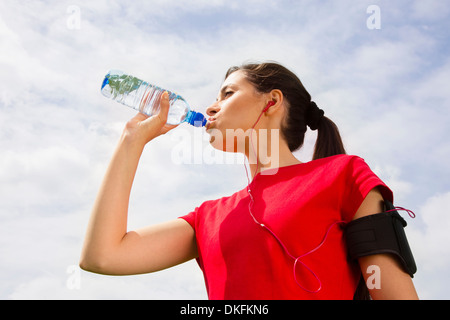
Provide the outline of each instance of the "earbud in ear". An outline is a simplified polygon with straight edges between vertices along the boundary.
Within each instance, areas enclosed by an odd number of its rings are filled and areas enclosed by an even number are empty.
[[[271,107],[276,104],[275,103],[274,101],[270,101],[267,105],[263,111],[264,112],[265,112]]]

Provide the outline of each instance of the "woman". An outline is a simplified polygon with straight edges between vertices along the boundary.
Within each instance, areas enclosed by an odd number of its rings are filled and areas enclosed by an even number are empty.
[[[248,187],[228,197],[204,203],[194,211],[178,219],[127,233],[127,217],[129,196],[141,153],[148,142],[174,128],[165,124],[169,106],[167,93],[162,96],[160,113],[150,118],[140,113],[127,123],[108,169],[94,206],[85,241],[80,264],[84,270],[105,274],[124,275],[155,272],[196,258],[204,274],[209,299],[352,299],[362,274],[366,280],[372,275],[370,266],[378,266],[380,284],[371,287],[370,294],[373,299],[416,299],[417,295],[410,277],[392,255],[380,254],[359,258],[359,264],[348,261],[343,227],[352,220],[381,212],[383,198],[392,201],[392,192],[369,168],[361,158],[346,155],[336,126],[316,105],[297,77],[290,71],[276,63],[246,64],[229,69],[217,99],[207,110],[208,117],[207,132],[211,134],[211,146],[224,151],[243,152],[249,160],[253,179]],[[292,153],[302,146],[307,127],[319,131],[313,161],[306,163],[299,162]],[[262,161],[262,154],[269,158]]]

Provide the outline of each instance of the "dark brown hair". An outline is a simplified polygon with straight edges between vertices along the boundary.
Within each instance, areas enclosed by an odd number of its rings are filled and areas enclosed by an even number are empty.
[[[309,108],[311,108],[311,97],[297,76],[292,72],[280,64],[271,62],[258,64],[252,63],[231,67],[226,74],[226,78],[231,74],[239,70],[243,71],[246,76],[247,80],[253,84],[258,92],[263,93],[268,93],[275,89],[281,90],[287,103],[287,114],[281,126],[281,135],[286,141],[291,152],[295,151],[303,145],[305,134],[307,130]],[[318,134],[313,157],[314,160],[339,154],[346,154],[337,126],[330,119],[323,116],[317,126]]]

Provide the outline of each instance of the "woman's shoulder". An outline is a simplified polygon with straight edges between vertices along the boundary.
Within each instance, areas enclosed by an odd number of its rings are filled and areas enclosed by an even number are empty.
[[[247,195],[246,190],[248,189],[244,189],[240,190],[230,195],[204,201],[199,207],[199,209],[204,210],[210,210],[218,207],[222,207],[225,205],[231,207],[233,207],[237,205],[241,200],[241,199]]]
[[[302,171],[298,173],[303,174],[308,174],[314,176],[318,179],[323,179],[329,181],[335,179],[354,179],[355,177],[373,175],[373,172],[364,159],[356,155],[348,155],[342,154],[314,160],[305,164]]]
[[[366,165],[365,160],[357,155],[340,154],[332,156],[310,161],[308,164],[314,167],[318,168],[322,167],[327,169],[331,167],[335,169],[344,168],[351,166]]]
[[[319,159],[313,161],[333,162],[340,162],[344,163],[354,161],[356,160],[357,161],[361,160],[364,161],[360,156],[355,155],[341,154],[337,154],[339,155],[335,155]]]

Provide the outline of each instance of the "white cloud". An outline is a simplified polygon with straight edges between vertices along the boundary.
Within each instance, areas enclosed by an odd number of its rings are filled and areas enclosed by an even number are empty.
[[[425,2],[423,1],[415,1],[412,5],[412,16],[419,20],[429,20],[430,22],[443,19],[447,19],[449,15],[450,10],[448,5],[441,1],[437,0],[429,0]]]
[[[448,277],[446,276],[450,262],[450,248],[447,243],[450,243],[450,237],[448,233],[450,229],[450,217],[448,213],[448,208],[450,208],[450,192],[438,194],[428,199],[423,205],[418,212],[417,221],[408,221],[409,225],[406,230],[410,238],[411,247],[415,256],[416,263],[418,267],[418,271],[415,281],[422,299],[448,299]]]
[[[178,266],[161,272],[156,275],[154,274],[125,277],[111,277],[87,273],[78,269],[74,266],[68,265],[65,269],[62,265],[55,273],[43,273],[23,283],[16,285],[12,293],[6,298],[22,300],[36,299],[67,300],[80,299],[84,300],[89,299],[134,300],[183,300],[187,299],[198,300],[203,300],[207,298],[202,276],[196,263],[192,261],[182,266]]]

